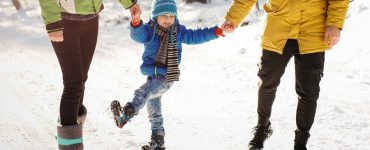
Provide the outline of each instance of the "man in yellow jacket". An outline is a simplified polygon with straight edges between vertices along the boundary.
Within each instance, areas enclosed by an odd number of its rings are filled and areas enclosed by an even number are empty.
[[[255,129],[253,138],[249,143],[249,149],[262,149],[264,141],[272,134],[271,124],[269,119],[271,115],[271,109],[281,77],[284,74],[285,68],[291,57],[294,55],[296,80],[296,92],[298,95],[298,104],[296,118],[297,130],[295,131],[294,150],[305,150],[308,139],[310,135],[309,132],[314,120],[320,88],[319,84],[323,75],[325,51],[332,48],[339,40],[340,36],[340,32],[343,26],[347,11],[349,2],[348,0],[270,0],[264,5],[264,9],[267,14],[265,25],[265,29],[262,38],[262,46],[263,50],[258,75],[260,79],[258,98],[258,123]],[[252,7],[256,2],[256,0],[234,0],[225,17],[226,20],[222,26],[223,30],[230,33],[241,23]]]

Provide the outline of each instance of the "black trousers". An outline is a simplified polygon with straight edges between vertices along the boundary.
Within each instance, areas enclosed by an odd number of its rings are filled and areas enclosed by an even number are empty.
[[[60,119],[62,125],[70,125],[77,124],[77,120],[78,112],[81,111],[83,100],[84,95],[85,83],[88,77],[88,73],[95,49],[97,40],[98,32],[98,17],[90,20],[84,21],[80,21],[62,20],[64,27],[63,34],[64,38],[64,42],[52,42],[53,47],[57,56],[63,75],[63,80],[64,88],[60,104]]]
[[[258,97],[258,123],[261,125],[268,125],[271,114],[271,109],[276,95],[276,91],[286,67],[291,57],[294,56],[295,66],[295,75],[296,79],[295,86],[298,97],[298,105],[296,115],[296,123],[299,130],[309,132],[314,120],[320,89],[319,83],[323,75],[325,53],[321,52],[309,54],[299,54],[299,49],[297,41],[289,38],[284,48],[282,55],[268,50],[263,50],[258,75],[260,79]]]

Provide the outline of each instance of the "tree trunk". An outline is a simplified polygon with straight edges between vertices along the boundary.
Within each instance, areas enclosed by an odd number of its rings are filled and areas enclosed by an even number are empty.
[[[204,4],[208,2],[208,0],[183,0],[187,3],[191,3],[196,2],[204,3]]]
[[[17,10],[20,10],[21,6],[21,5],[19,1],[20,0],[12,0],[13,4]]]

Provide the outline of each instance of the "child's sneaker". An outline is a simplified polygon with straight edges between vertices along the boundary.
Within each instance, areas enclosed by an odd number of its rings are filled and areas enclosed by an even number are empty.
[[[142,146],[142,150],[165,150],[164,140],[164,136],[162,135],[152,135],[151,137],[151,141],[147,143],[149,144]]]
[[[135,114],[134,108],[131,103],[127,103],[124,107],[121,107],[120,102],[116,100],[113,100],[111,104],[111,111],[112,111],[116,126],[120,128],[122,128]]]

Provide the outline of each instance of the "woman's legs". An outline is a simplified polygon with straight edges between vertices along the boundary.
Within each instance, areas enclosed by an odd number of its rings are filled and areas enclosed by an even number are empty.
[[[57,42],[52,42],[55,51],[63,74],[63,79],[64,89],[61,100],[60,107],[60,119],[62,125],[72,125],[77,124],[77,120],[78,112],[80,105],[82,101],[84,90],[84,84],[87,79],[87,74],[92,58],[95,49],[97,34],[98,18],[82,22],[72,21],[63,20],[64,28],[63,33],[64,41],[59,43]],[[86,33],[89,33],[86,31],[90,31],[89,37]]]

